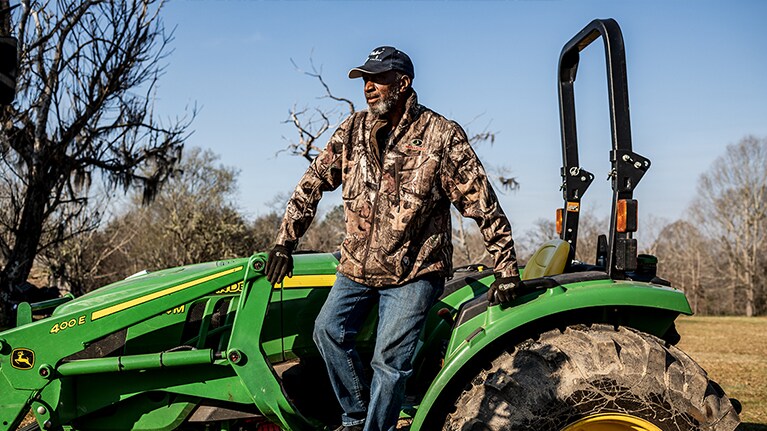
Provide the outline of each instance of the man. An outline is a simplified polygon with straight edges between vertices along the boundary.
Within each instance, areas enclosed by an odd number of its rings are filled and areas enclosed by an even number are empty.
[[[488,249],[494,257],[496,280],[487,294],[492,303],[511,300],[520,282],[510,225],[499,204],[483,168],[460,126],[419,104],[411,86],[414,75],[413,65],[406,53],[385,45],[372,51],[364,65],[349,71],[349,78],[363,77],[365,96],[369,109],[352,115],[342,123],[301,179],[290,200],[266,269],[267,278],[274,286],[292,271],[292,251],[312,220],[323,192],[342,186],[346,229],[336,281],[315,323],[314,339],[326,364],[334,390],[343,410],[341,430],[394,430],[404,395],[405,382],[412,371],[412,359],[427,312],[443,291],[445,277],[451,274],[451,219],[449,207],[451,201],[463,215],[477,220]],[[379,305],[376,343],[371,364],[373,371],[372,382],[366,379],[361,360],[355,349],[355,339],[360,327],[375,304]]]

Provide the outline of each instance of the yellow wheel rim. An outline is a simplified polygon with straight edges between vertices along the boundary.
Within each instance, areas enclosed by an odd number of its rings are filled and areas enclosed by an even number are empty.
[[[630,415],[618,413],[607,413],[588,416],[562,429],[561,431],[662,431],[661,429],[646,420]]]

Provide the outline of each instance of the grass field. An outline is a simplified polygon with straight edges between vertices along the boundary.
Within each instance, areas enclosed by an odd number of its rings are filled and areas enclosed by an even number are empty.
[[[752,318],[740,317],[683,317],[677,320],[677,330],[683,337],[678,346],[699,363],[708,373],[710,377],[721,385],[729,397],[739,399],[743,406],[741,431],[767,431],[767,317]]]

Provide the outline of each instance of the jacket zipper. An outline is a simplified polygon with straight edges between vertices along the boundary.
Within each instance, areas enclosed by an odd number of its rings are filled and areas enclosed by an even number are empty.
[[[389,147],[392,141],[393,133],[387,138],[386,145],[384,145],[384,153],[379,155],[380,165],[376,192],[374,195],[374,200],[371,215],[371,228],[366,243],[366,247],[362,264],[362,279],[367,281],[366,272],[366,267],[370,252],[372,239],[373,239],[376,226],[377,214],[380,192],[384,170],[384,159],[388,153]]]

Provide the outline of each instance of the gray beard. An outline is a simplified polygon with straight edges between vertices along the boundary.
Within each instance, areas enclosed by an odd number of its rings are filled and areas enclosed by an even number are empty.
[[[369,111],[373,114],[379,117],[382,117],[389,113],[398,102],[399,102],[401,95],[400,93],[395,91],[391,93],[385,98],[379,101],[372,105],[369,105]]]

